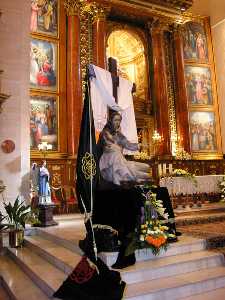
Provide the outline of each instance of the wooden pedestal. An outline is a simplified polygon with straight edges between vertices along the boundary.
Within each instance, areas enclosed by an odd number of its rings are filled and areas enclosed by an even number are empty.
[[[53,216],[53,211],[56,205],[52,204],[45,205],[42,204],[38,206],[39,210],[39,218],[40,222],[39,227],[45,227],[58,225],[58,223],[54,221]]]

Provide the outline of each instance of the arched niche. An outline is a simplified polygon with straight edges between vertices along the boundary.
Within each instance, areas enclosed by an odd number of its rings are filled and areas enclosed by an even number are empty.
[[[125,25],[115,25],[110,28],[107,35],[106,54],[107,58],[112,57],[116,59],[118,64],[118,74],[123,77],[135,83],[136,87],[136,91],[134,95],[134,101],[135,113],[138,131],[142,145],[143,145],[142,150],[150,154],[152,153],[151,145],[151,141],[154,125],[153,117],[151,115],[151,110],[150,85],[148,59],[147,52],[148,46],[147,41],[143,32]]]

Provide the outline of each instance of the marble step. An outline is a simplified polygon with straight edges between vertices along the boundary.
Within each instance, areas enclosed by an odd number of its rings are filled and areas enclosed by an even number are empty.
[[[191,254],[182,254],[175,256],[160,258],[155,258],[157,259],[141,262],[137,262],[135,265],[128,268],[121,272],[122,277],[127,283],[131,283],[171,276],[186,272],[190,272],[211,267],[220,266],[224,261],[224,257],[222,254],[206,251],[198,251]],[[44,239],[40,236],[25,237],[25,245],[29,248],[67,274],[70,274],[80,259],[80,256],[63,247]]]
[[[190,272],[186,274],[182,274],[170,277],[163,278],[141,282],[133,284],[129,284],[126,290],[125,299],[136,300],[162,300],[163,298],[172,300],[179,299],[218,288],[225,287],[225,267],[213,267],[202,271]],[[28,248],[17,249],[11,249],[8,250],[14,259],[36,284],[50,297],[53,293],[61,284],[65,279],[67,275],[36,254]]]
[[[147,249],[137,250],[135,254],[136,254],[136,257],[137,261],[155,260],[156,258],[160,258],[177,255],[182,254],[192,253],[198,251],[205,250],[206,246],[205,240],[191,237],[183,235],[180,237],[178,242],[169,244],[167,251],[163,251],[157,256],[153,255],[151,250]],[[99,257],[109,266],[110,266],[115,263],[118,253],[116,252],[104,252],[99,254]]]
[[[216,289],[225,287],[225,266],[210,268],[203,271],[205,272],[200,271],[192,272],[180,275],[148,281],[128,285],[126,291],[125,295],[125,299],[134,300],[163,300],[161,299],[179,300],[198,294],[200,294],[215,290]],[[205,298],[201,298],[201,300],[205,300]]]
[[[124,281],[128,283],[128,284],[157,279],[163,278],[196,271],[202,270],[202,272],[209,268],[218,267],[224,265],[224,256],[221,254],[208,251],[200,251],[196,252],[167,257],[147,261],[137,262],[135,265],[122,270],[121,275]]]
[[[225,288],[219,288],[221,289],[216,289],[213,291],[205,293],[200,293],[202,294],[191,296],[192,297],[183,298],[182,300],[213,300],[224,300],[225,298]]]
[[[53,233],[50,231],[43,229],[39,229],[38,227],[36,231],[37,235],[38,235],[46,239],[64,247],[80,255],[82,255],[82,252],[78,245],[79,241],[79,239],[83,239],[84,237],[84,235],[83,234],[80,238],[74,239],[70,239],[66,237],[62,234],[63,235],[56,234],[53,230]],[[57,229],[56,226],[55,228]]]
[[[0,299],[3,300],[41,300],[49,300],[49,299],[38,286],[37,287],[34,283],[21,269],[10,257],[5,255],[0,257],[0,276],[2,279],[2,285],[5,290],[0,291]]]
[[[29,236],[25,237],[25,247],[29,248],[30,249],[47,261],[55,266],[67,274],[70,274],[73,270],[74,268],[80,260],[81,256],[73,251],[70,250],[49,240],[43,238],[43,237],[39,235]]]
[[[220,222],[225,220],[225,212],[222,212],[218,213],[213,213],[202,215],[195,216],[191,215],[176,217],[176,225],[177,227],[181,226],[185,226],[199,224],[205,224],[209,223]]]
[[[24,247],[25,248],[18,249],[12,248],[8,248],[8,254],[21,268],[30,278],[47,296],[51,298],[53,294],[59,287],[66,278],[67,276],[66,274],[32,251],[28,248]],[[23,300],[29,300],[28,299],[24,298]]]

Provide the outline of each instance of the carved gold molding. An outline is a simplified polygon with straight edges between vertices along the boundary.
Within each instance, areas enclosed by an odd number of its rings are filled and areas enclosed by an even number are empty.
[[[105,20],[108,13],[109,13],[110,9],[110,7],[108,6],[102,5],[95,2],[91,2],[84,5],[82,9],[91,16],[92,20],[92,22],[94,22],[101,19]]]
[[[173,84],[175,80],[173,72],[173,63],[172,58],[173,60],[173,54],[171,48],[170,42],[165,36],[164,38],[165,59],[166,66],[167,78],[168,99],[169,122],[172,151],[173,152],[175,153],[177,145],[178,140],[177,127],[176,119],[175,98],[175,91],[174,86]],[[175,140],[172,139],[176,138],[175,139]]]
[[[80,1],[78,0],[65,0],[64,2],[64,6],[68,17],[69,16],[78,15],[79,13],[80,5]]]

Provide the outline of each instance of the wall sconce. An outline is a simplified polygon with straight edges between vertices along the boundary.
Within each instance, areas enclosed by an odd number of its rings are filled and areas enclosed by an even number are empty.
[[[154,132],[152,138],[154,144],[157,144],[161,142],[162,140],[162,136],[156,131],[158,130],[154,130]]]
[[[44,157],[44,159],[47,155],[47,152],[52,150],[53,148],[52,144],[48,144],[47,142],[43,142],[38,145],[38,149]]]
[[[2,104],[11,96],[6,94],[5,94],[1,92],[1,86],[3,70],[0,70],[0,113],[3,111],[2,106]]]

